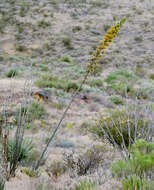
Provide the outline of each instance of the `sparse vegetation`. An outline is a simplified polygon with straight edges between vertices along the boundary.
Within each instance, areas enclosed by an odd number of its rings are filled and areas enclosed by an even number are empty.
[[[76,157],[75,156],[73,153],[67,155],[67,153],[64,158],[66,163],[67,167],[70,168],[73,173],[71,173],[71,175],[73,174],[75,175],[74,171],[75,172],[80,176],[87,174],[87,172],[92,172],[94,168],[96,168],[103,160],[103,155],[105,148],[101,146],[94,146],[92,147]]]
[[[153,13],[150,1],[136,0],[136,6],[132,0],[121,4],[121,0],[114,1],[88,0],[1,0],[0,7],[0,125],[0,177],[0,189],[22,189],[23,184],[26,190],[33,189],[39,190],[60,189],[75,190],[79,189],[90,190],[96,189],[143,190],[153,190],[153,169],[150,165],[152,154],[149,150],[152,144],[141,151],[137,144],[141,138],[140,145],[153,143],[153,103],[154,99],[153,64],[153,43],[152,35],[153,27],[152,23]],[[125,19],[111,27],[116,22],[124,15],[127,19],[126,25],[121,29]],[[119,159],[115,174],[111,168],[117,163]],[[136,148],[132,146],[136,141]]]

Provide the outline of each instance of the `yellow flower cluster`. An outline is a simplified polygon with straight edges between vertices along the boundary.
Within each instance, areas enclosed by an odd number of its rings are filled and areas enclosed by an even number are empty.
[[[104,39],[100,41],[97,47],[95,52],[92,54],[92,58],[90,58],[90,61],[88,67],[88,72],[93,72],[95,71],[95,67],[98,63],[98,61],[99,61],[101,57],[102,59],[104,52],[105,54],[105,49],[107,49],[107,48],[113,40],[117,35],[121,27],[125,21],[126,19],[124,18],[114,26],[111,27],[104,36]]]

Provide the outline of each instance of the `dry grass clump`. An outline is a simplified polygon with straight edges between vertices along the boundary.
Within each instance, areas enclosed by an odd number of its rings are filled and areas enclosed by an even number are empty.
[[[57,178],[66,172],[67,168],[64,162],[63,162],[59,160],[55,160],[51,163],[50,167],[47,168],[48,174],[49,172],[56,178]]]

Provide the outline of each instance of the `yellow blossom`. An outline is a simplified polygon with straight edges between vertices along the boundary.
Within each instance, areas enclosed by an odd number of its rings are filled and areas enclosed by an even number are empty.
[[[106,49],[117,35],[119,31],[126,19],[125,18],[123,19],[114,26],[111,27],[104,36],[104,38],[102,41],[101,39],[97,48],[96,49],[96,53],[95,51],[92,55],[94,56],[90,59],[90,62],[88,66],[88,72],[94,72],[95,68],[95,65],[99,63],[98,62],[105,52],[104,50]]]

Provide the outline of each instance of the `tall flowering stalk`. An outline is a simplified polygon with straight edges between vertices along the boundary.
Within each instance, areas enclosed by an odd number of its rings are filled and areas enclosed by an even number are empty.
[[[45,154],[50,143],[52,141],[61,125],[61,124],[65,117],[75,98],[81,89],[82,87],[85,83],[87,79],[90,72],[94,72],[95,71],[95,67],[98,63],[98,62],[103,55],[105,51],[105,50],[110,44],[117,35],[119,31],[126,19],[124,18],[114,26],[111,27],[104,36],[104,39],[100,41],[97,47],[95,52],[94,52],[92,57],[89,61],[89,63],[86,70],[84,78],[79,87],[74,93],[70,101],[63,114],[51,136],[49,139],[47,144],[43,150],[36,164],[33,168],[33,170],[37,170],[40,165],[40,163],[44,155]]]
[[[102,58],[104,53],[108,46],[110,46],[111,42],[113,42],[113,39],[117,36],[120,29],[126,20],[124,17],[123,19],[114,26],[111,27],[104,36],[104,39],[100,41],[97,47],[95,52],[92,54],[92,58],[90,58],[88,67],[87,72],[94,72],[95,68],[95,67],[98,63],[100,59],[101,58]]]

